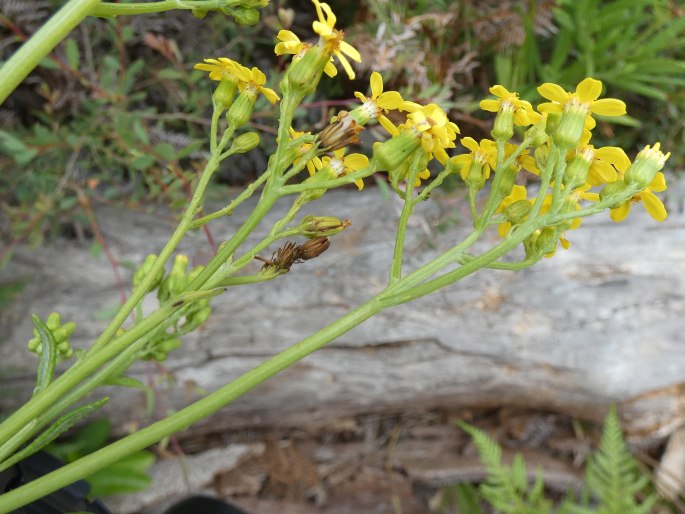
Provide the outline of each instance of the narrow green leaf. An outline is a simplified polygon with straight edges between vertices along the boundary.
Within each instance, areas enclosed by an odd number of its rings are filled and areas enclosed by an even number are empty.
[[[70,38],[65,41],[65,47],[67,62],[71,69],[78,70],[80,61],[80,54],[78,44],[75,39]]]
[[[63,433],[68,430],[81,420],[87,417],[98,410],[108,402],[109,398],[104,396],[104,398],[78,408],[62,416],[24,448],[5,461],[2,466],[9,467],[37,452],[53,441]]]
[[[140,389],[144,389],[147,387],[144,383],[137,379],[132,377],[124,376],[120,376],[107,381],[105,385],[109,385],[125,387]]]
[[[34,396],[44,389],[52,382],[54,375],[55,367],[57,363],[57,344],[52,333],[39,317],[34,314],[32,320],[34,327],[39,334],[41,351],[37,374],[36,385],[33,395]]]
[[[135,118],[132,125],[133,131],[138,140],[147,146],[150,142],[149,139],[149,135],[147,129],[143,127],[143,125],[140,119]]]

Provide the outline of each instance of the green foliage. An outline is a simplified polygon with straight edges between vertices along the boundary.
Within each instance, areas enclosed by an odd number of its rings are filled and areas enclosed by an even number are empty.
[[[103,497],[116,494],[133,493],[143,490],[150,485],[150,478],[146,471],[155,461],[155,455],[148,451],[140,451],[127,456],[86,478],[91,487],[90,495],[97,497]],[[111,428],[108,418],[102,418],[92,422],[85,426],[71,439],[51,445],[47,450],[58,458],[68,463],[75,461],[84,456],[92,453],[105,446],[108,440]]]
[[[523,457],[519,453],[515,457],[510,467],[502,463],[502,448],[484,432],[461,421],[458,425],[471,436],[487,473],[486,481],[480,486],[480,493],[487,502],[504,514],[545,514],[551,511],[551,502],[545,499],[543,495],[544,482],[541,475],[538,471],[534,484],[530,487]]]
[[[463,422],[458,425],[471,436],[487,473],[485,481],[476,489],[468,485],[460,484],[444,491],[441,507],[445,509],[451,505],[456,506],[459,513],[472,514],[483,514],[478,500],[483,500],[500,512],[506,514],[544,514],[554,512],[558,514],[649,514],[660,499],[650,489],[650,478],[640,471],[625,442],[616,411],[613,407],[606,417],[599,449],[590,457],[586,468],[585,487],[580,501],[576,501],[569,495],[564,503],[557,508],[553,507],[552,501],[544,498],[544,481],[542,473],[538,471],[534,484],[529,484],[524,461],[520,454],[516,455],[511,465],[502,464],[502,448],[484,432]]]

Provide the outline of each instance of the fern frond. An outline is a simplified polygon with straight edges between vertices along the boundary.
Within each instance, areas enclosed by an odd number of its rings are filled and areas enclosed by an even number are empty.
[[[645,499],[638,505],[635,498],[636,493],[644,491],[649,482],[649,478],[640,472],[634,459],[627,448],[615,408],[612,408],[606,418],[599,449],[590,459],[586,473],[586,485],[596,496],[601,504],[597,514],[647,514],[658,498],[654,495],[645,495]]]
[[[480,491],[484,499],[494,507],[505,514],[546,514],[551,512],[551,503],[543,497],[544,484],[539,471],[534,486],[529,490],[528,478],[523,457],[519,454],[516,455],[511,466],[507,466],[502,463],[502,448],[483,431],[462,422],[458,422],[459,426],[470,435],[477,449],[481,461],[485,468],[487,475],[485,482],[480,487]]]

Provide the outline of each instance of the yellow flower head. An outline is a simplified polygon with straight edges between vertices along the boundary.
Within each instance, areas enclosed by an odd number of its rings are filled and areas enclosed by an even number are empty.
[[[624,173],[630,165],[630,160],[622,148],[607,146],[609,147],[596,148],[592,145],[588,143],[589,139],[589,133],[581,139],[581,144],[573,151],[568,155],[581,154],[586,155],[590,163],[589,171],[587,179],[589,185],[596,186],[613,182],[617,180],[618,176],[618,172]]]
[[[461,144],[471,152],[467,154],[457,155],[451,159],[454,163],[461,166],[460,174],[462,179],[466,180],[471,166],[475,163],[482,167],[483,178],[486,180],[489,178],[491,169],[496,166],[497,152],[497,148],[494,141],[487,139],[482,139],[479,143],[470,137],[465,137],[461,139]]]
[[[264,73],[256,67],[249,69],[238,64],[235,69],[234,73],[241,81],[238,86],[239,90],[242,92],[245,90],[251,91],[255,94],[262,93],[269,102],[274,103],[280,99],[280,98],[274,90],[263,86],[266,82],[266,77]]]
[[[620,116],[626,114],[626,106],[623,101],[611,98],[599,99],[602,89],[602,82],[591,78],[586,78],[578,84],[574,93],[567,92],[559,85],[552,83],[545,83],[537,88],[540,95],[552,101],[538,105],[538,110],[542,112],[560,112],[577,111],[586,115],[597,114],[607,116]]]
[[[234,71],[240,66],[237,62],[225,57],[220,57],[217,59],[204,59],[204,63],[199,63],[194,65],[194,69],[209,72],[209,79],[219,81],[226,79],[236,82],[239,80]]]
[[[317,169],[321,168],[321,160],[317,157],[315,157],[306,163],[306,167],[308,171],[310,176],[314,175]],[[297,149],[298,153],[298,157],[293,160],[293,164],[295,164],[300,160],[302,156],[312,148],[313,144],[309,143],[302,143]],[[311,135],[307,132],[295,131],[291,126],[289,129],[290,139],[293,140],[305,135]]]
[[[345,155],[346,148],[341,148],[334,151],[332,156],[323,156],[319,162],[315,162],[315,166],[319,169],[326,167],[330,167],[339,176],[348,174],[362,169],[368,167],[369,163],[368,159],[365,155],[356,153]],[[354,181],[359,190],[363,189],[364,185],[362,178]]]
[[[296,62],[300,60],[312,46],[311,43],[308,43],[300,41],[297,35],[288,30],[280,30],[277,36],[280,42],[275,47],[275,51],[276,55],[294,54],[293,62]],[[324,71],[329,77],[333,77],[337,75],[337,71],[332,59],[325,65]]]
[[[313,22],[313,29],[319,35],[322,46],[327,55],[335,55],[338,59],[348,75],[349,79],[355,79],[355,74],[347,58],[348,57],[357,62],[361,62],[361,56],[359,52],[348,43],[344,41],[344,32],[339,30],[335,29],[336,18],[329,5],[318,0],[312,0],[315,6],[317,12],[318,20]]]
[[[371,75],[370,79],[371,97],[367,98],[363,93],[355,91],[354,95],[363,102],[362,108],[365,110],[369,118],[377,119],[382,123],[389,121],[384,115],[390,110],[398,109],[402,106],[403,100],[399,92],[395,91],[384,91],[383,80],[381,74],[374,71]]]
[[[407,123],[413,127],[421,136],[421,145],[424,151],[431,154],[437,158],[443,165],[447,162],[448,156],[445,149],[455,147],[454,141],[457,135],[460,131],[456,124],[448,120],[446,113],[436,104],[429,104],[424,106],[411,102],[405,102],[401,107],[409,112]]]
[[[524,100],[519,99],[518,93],[510,92],[500,84],[489,88],[490,93],[496,96],[498,100],[487,99],[480,102],[480,108],[486,111],[493,112],[503,112],[510,111],[514,113],[514,124],[521,126],[527,126],[536,123],[541,118],[540,114],[536,113],[530,103]]]
[[[660,199],[653,192],[661,192],[667,189],[665,178],[662,172],[657,172],[649,186],[618,207],[611,209],[610,214],[610,218],[615,222],[619,222],[625,220],[629,213],[633,203],[642,203],[645,209],[651,217],[657,221],[662,222],[666,219],[668,214],[664,205]]]

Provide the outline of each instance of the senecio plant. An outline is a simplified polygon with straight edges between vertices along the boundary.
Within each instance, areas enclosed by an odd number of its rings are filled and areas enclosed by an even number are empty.
[[[587,77],[571,92],[548,82],[537,89],[547,101],[535,107],[498,84],[490,89],[495,98],[483,100],[480,107],[495,114],[491,140],[460,139],[467,153],[450,156],[460,130],[437,104],[422,105],[406,100],[397,91],[385,91],[380,73],[370,74],[370,93],[355,93],[362,104],[352,110],[339,112],[321,132],[312,134],[292,125],[295,108],[315,90],[323,73],[336,76],[338,63],[351,80],[355,75],[349,60],[360,62],[361,54],[346,41],[328,4],[314,0],[316,43],[304,42],[287,29],[278,32],[275,54],[293,56],[277,89],[268,88],[266,75],[256,67],[249,68],[226,57],[210,58],[195,66],[215,82],[208,160],[196,183],[191,201],[164,249],[146,259],[133,276],[133,290],[112,321],[88,349],[73,351],[68,339],[75,327],[52,314],[44,321],[34,316],[35,332],[28,348],[40,356],[34,395],[0,425],[0,470],[10,466],[49,443],[65,430],[106,403],[104,396],[78,408],[73,406],[102,385],[137,385],[125,372],[138,359],[163,359],[180,344],[180,336],[200,326],[211,313],[210,298],[248,284],[280,279],[296,264],[316,257],[329,247],[330,239],[351,224],[313,202],[332,189],[354,184],[361,190],[367,177],[386,173],[390,186],[403,201],[387,283],[380,293],[316,333],[291,346],[217,390],[181,410],[63,468],[0,496],[0,512],[11,511],[150,445],[212,414],[265,380],[318,349],[380,311],[430,294],[484,268],[520,270],[554,254],[559,245],[569,247],[566,234],[580,226],[582,218],[608,210],[613,221],[623,221],[633,204],[641,202],[658,222],[666,219],[666,209],[654,193],[667,188],[661,170],[667,159],[657,143],[640,151],[632,162],[622,149],[614,147],[595,148],[591,143],[594,115],[621,116],[627,112],[621,100],[601,97],[602,83]],[[43,29],[0,70],[0,100],[4,99],[37,62],[86,15],[112,16],[184,8],[202,16],[212,9],[234,15],[239,22],[256,22],[265,0],[180,1],[172,0],[135,4],[71,0]],[[436,187],[452,174],[460,175],[468,189],[474,230],[461,242],[415,269],[409,270],[402,263],[408,219]],[[202,199],[213,174],[230,157],[257,147],[260,136],[247,128],[259,94],[280,107],[277,147],[262,174],[221,210],[205,213]],[[232,213],[238,205],[257,193],[259,197],[245,222],[222,244],[207,265],[189,269],[187,257],[173,253],[185,234]],[[245,241],[279,199],[290,199],[290,210],[268,230],[254,247],[246,248]],[[379,122],[390,137],[375,144],[369,156],[350,151],[362,129]],[[469,250],[489,230],[497,230],[502,239],[485,251],[478,253]],[[536,188],[516,184],[522,168],[540,177]],[[157,295],[159,307],[144,315],[140,302],[149,294]],[[62,375],[54,376],[57,362],[75,360]],[[254,266],[255,258],[264,263],[257,272]],[[522,136],[514,140],[516,126]],[[428,165],[441,170],[430,173]]]

